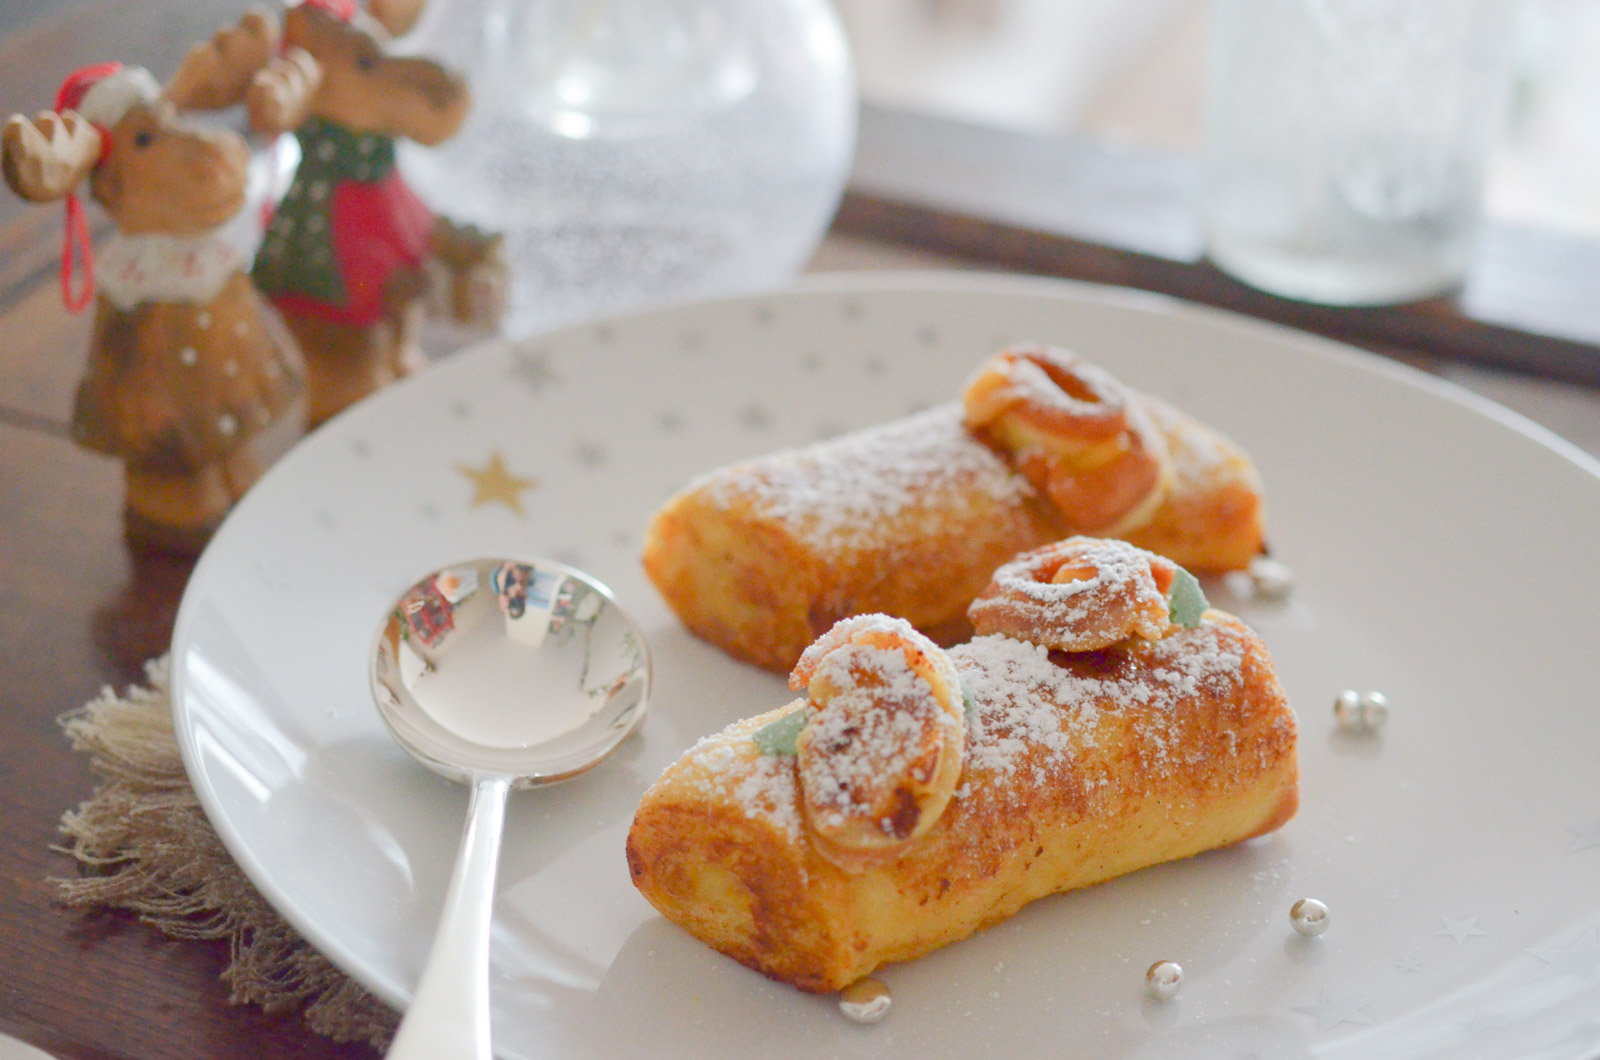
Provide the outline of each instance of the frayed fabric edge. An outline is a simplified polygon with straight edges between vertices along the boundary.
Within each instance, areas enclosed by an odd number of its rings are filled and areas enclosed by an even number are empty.
[[[169,690],[169,656],[146,662],[146,683],[119,694],[107,686],[97,698],[59,720],[74,750],[87,754],[100,785],[91,796],[60,819],[65,841],[56,848],[79,863],[79,877],[52,880],[64,905],[77,909],[112,908],[126,910],[170,938],[226,940],[230,956],[222,975],[233,1004],[253,1004],[272,1014],[299,1011],[312,1031],[339,1042],[365,1041],[380,1052],[388,1047],[399,1016],[316,951],[265,901],[230,856],[205,815],[184,770],[173,727]]]

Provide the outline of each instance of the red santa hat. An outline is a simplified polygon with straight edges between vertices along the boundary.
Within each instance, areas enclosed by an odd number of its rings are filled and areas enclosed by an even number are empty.
[[[58,92],[55,109],[59,112],[68,109],[74,110],[90,122],[104,130],[115,126],[135,104],[155,102],[161,92],[161,86],[145,68],[113,62],[81,68],[65,78]]]
[[[354,21],[360,10],[356,0],[301,0],[297,6],[301,6],[318,10],[340,21],[348,23]]]
[[[68,76],[58,90],[54,108],[57,113],[73,110],[101,131],[101,153],[96,165],[104,162],[112,143],[108,130],[119,122],[135,104],[153,102],[161,94],[161,86],[145,68],[110,62],[78,69]],[[77,312],[89,305],[94,293],[93,263],[88,226],[81,203],[75,192],[65,195],[66,220],[61,267],[61,284],[63,299],[70,311]],[[71,282],[75,258],[81,260],[83,283],[79,293],[73,293]]]

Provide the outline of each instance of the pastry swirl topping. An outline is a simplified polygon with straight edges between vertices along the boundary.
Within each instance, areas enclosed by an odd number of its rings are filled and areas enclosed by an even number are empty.
[[[990,583],[969,608],[968,617],[979,635],[999,633],[1054,649],[1072,652],[1097,650],[1133,636],[1157,641],[1175,629],[1171,596],[1175,583],[1187,573],[1170,561],[1120,540],[1075,537],[1027,552],[997,570]]]
[[[805,814],[820,853],[844,867],[853,867],[861,857],[894,853],[932,827],[953,794],[961,772],[964,737],[964,700],[955,667],[943,651],[903,620],[867,614],[839,622],[803,654],[790,679],[791,686],[808,690],[810,717],[796,741],[798,777]]]
[[[1055,347],[1024,343],[995,353],[970,380],[963,395],[967,425],[1003,453],[1030,483],[1049,498],[1075,530],[1116,536],[1146,522],[1170,489],[1173,475],[1165,444],[1136,396],[1110,374]]]

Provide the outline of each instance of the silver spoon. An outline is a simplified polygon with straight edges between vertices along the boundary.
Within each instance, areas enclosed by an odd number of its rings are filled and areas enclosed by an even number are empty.
[[[595,765],[615,749],[644,716],[651,676],[648,647],[638,626],[617,604],[606,587],[574,568],[544,559],[485,558],[459,563],[424,576],[394,603],[380,628],[372,653],[370,678],[379,713],[395,738],[412,756],[441,775],[473,785],[466,826],[427,964],[389,1053],[390,1060],[490,1059],[489,944],[494,885],[505,806],[510,789],[565,780]]]

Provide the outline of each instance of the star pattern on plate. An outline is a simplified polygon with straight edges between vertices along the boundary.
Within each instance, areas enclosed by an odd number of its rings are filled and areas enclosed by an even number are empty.
[[[371,457],[371,448],[365,439],[355,438],[350,440],[350,450],[356,457],[365,459]]]
[[[1600,848],[1600,818],[1596,818],[1579,826],[1572,826],[1567,829],[1571,834],[1577,837],[1577,841],[1569,848],[1569,853],[1574,853],[1593,848]]]
[[[537,486],[538,480],[517,475],[508,469],[501,453],[497,448],[491,454],[487,463],[482,468],[459,462],[454,467],[472,482],[474,491],[468,507],[476,508],[492,503],[501,503],[520,516],[525,514],[521,497],[522,493]]]
[[[456,418],[462,420],[467,420],[471,418],[472,412],[472,406],[466,401],[461,398],[451,403],[450,408],[451,414]]]
[[[1581,934],[1572,942],[1564,946],[1550,946],[1527,949],[1528,953],[1547,963],[1534,978],[1538,980],[1568,974],[1589,980],[1600,981],[1600,928],[1591,928]]]
[[[606,464],[607,456],[605,449],[599,444],[591,440],[581,439],[573,446],[573,457],[581,465],[588,468],[593,468]]]
[[[1391,961],[1391,965],[1402,972],[1420,972],[1422,967],[1422,959],[1414,954],[1405,954]]]
[[[507,373],[510,378],[523,384],[535,395],[542,393],[548,386],[560,380],[551,366],[549,353],[541,350],[515,350],[513,354],[513,363]]]
[[[772,416],[769,410],[760,404],[751,404],[742,409],[740,415],[740,423],[746,430],[754,432],[765,430],[772,423]]]
[[[1308,1006],[1297,1006],[1292,1010],[1317,1018],[1317,1030],[1324,1031],[1344,1022],[1362,1025],[1373,1025],[1374,1021],[1360,1010],[1376,999],[1370,997],[1362,998],[1352,998],[1342,997],[1325,986],[1321,991],[1317,1004]]]
[[[1437,936],[1447,936],[1455,940],[1458,946],[1464,945],[1468,937],[1489,935],[1488,931],[1476,927],[1478,916],[1455,918],[1441,915],[1443,926],[1432,933]]]
[[[683,418],[678,412],[671,410],[665,410],[657,415],[657,426],[665,433],[675,433],[683,428]]]

